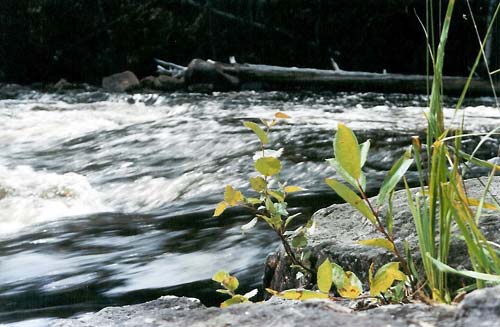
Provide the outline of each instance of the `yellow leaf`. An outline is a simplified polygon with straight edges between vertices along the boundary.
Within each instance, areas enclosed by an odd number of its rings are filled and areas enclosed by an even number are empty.
[[[353,273],[349,271],[345,273],[346,279],[343,287],[339,289],[337,289],[339,293],[341,296],[346,298],[353,299],[357,298],[362,292],[362,284],[358,277]]]
[[[356,299],[361,293],[360,289],[349,285],[344,288],[340,289],[338,289],[338,291],[341,297],[352,299]]]
[[[280,202],[283,202],[285,198],[284,197],[280,192],[276,191],[270,191],[269,189],[268,194],[270,195]]]
[[[262,157],[255,162],[255,167],[257,171],[263,175],[268,176],[272,176],[278,174],[281,170],[281,163],[277,158],[273,157]]]
[[[238,304],[246,302],[249,302],[248,298],[245,297],[241,295],[234,295],[233,297],[221,303],[220,308],[224,308],[228,307],[232,305]]]
[[[474,206],[478,207],[480,203],[480,200],[473,198],[467,198],[468,203],[470,206]],[[483,208],[491,210],[497,210],[496,206],[490,203],[484,202],[483,204]]]
[[[357,181],[359,181],[361,174],[361,155],[359,145],[357,139],[352,130],[342,123],[338,123],[337,132],[335,136],[334,146],[335,158],[345,171],[353,178]]]
[[[219,203],[218,204],[214,212],[213,216],[217,217],[221,215],[225,210],[228,206],[228,204],[224,201],[223,201]]]
[[[239,282],[237,278],[233,276],[228,275],[222,282],[222,285],[227,289],[231,291],[235,291],[239,286]]]
[[[234,189],[231,185],[227,185],[225,189],[224,195],[224,199],[227,204],[227,205],[232,206],[236,205],[241,202],[244,198],[241,192]]]
[[[217,282],[221,283],[230,275],[225,271],[219,271],[213,275],[212,280],[216,281]]]
[[[262,177],[258,176],[259,177],[251,177],[249,180],[251,187],[257,192],[261,192],[266,188],[267,184],[265,180]]]
[[[303,190],[304,189],[298,186],[286,186],[284,189],[285,193],[291,193],[298,192]]]
[[[266,132],[265,132],[255,123],[247,121],[243,122],[244,126],[252,130],[258,137],[262,144],[267,144],[268,142],[268,136]]]
[[[318,288],[321,292],[325,293],[329,293],[332,283],[332,266],[328,258],[326,258],[322,264],[318,267],[317,276],[317,280]]]
[[[386,239],[380,238],[376,238],[378,239],[371,239],[358,241],[359,244],[368,246],[385,248],[386,249],[392,252],[394,252],[394,244],[389,241]]]
[[[277,112],[276,114],[275,112],[275,117],[277,118],[286,119],[291,118],[290,116],[282,112]]]
[[[348,187],[337,180],[326,178],[325,181],[339,196],[360,212],[364,216],[374,225],[377,225],[375,216],[370,208],[363,199],[362,199],[353,191]]]
[[[262,201],[260,199],[256,198],[249,197],[251,198],[246,198],[246,202],[253,205],[262,203]]]
[[[395,280],[399,280],[402,281],[406,279],[406,275],[399,270],[399,262],[391,262],[381,267],[376,273],[370,285],[370,294],[373,296],[377,296],[387,291],[391,287]]]
[[[295,289],[286,290],[281,292],[277,292],[273,290],[267,289],[266,290],[275,296],[279,297],[280,298],[291,300],[298,300],[321,299],[328,299],[329,295],[324,293],[312,291],[311,290]]]

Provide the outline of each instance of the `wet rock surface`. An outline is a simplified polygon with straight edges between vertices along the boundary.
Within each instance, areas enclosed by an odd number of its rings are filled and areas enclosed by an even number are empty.
[[[115,74],[102,78],[102,86],[104,90],[114,92],[124,92],[130,90],[135,87],[139,86],[140,83],[137,77],[133,72],[129,71],[119,73]]]
[[[120,307],[112,307],[106,308],[95,314],[87,314],[77,319],[67,319],[55,321],[53,326],[64,327],[108,326],[257,326],[332,326],[332,324],[343,326],[413,326],[417,327],[428,326],[444,327],[453,326],[483,326],[496,327],[500,326],[500,287],[476,291],[468,295],[459,306],[430,306],[422,304],[396,305],[385,306],[365,311],[353,311],[335,302],[314,300],[305,302],[285,301],[274,299],[263,303],[253,304],[241,304],[224,309],[203,307],[197,299],[167,296],[142,304]]]
[[[318,266],[327,256],[334,262],[355,273],[365,285],[368,279],[367,274],[370,265],[373,261],[377,267],[391,261],[396,261],[395,257],[383,249],[358,245],[357,241],[382,237],[367,220],[348,204],[335,204],[315,212],[313,217],[316,221],[317,227],[315,234],[310,237],[309,242],[311,253],[311,266]],[[394,216],[394,233],[396,237],[396,245],[402,254],[404,251],[404,241],[408,241],[412,255],[418,265],[420,257],[418,250],[418,241],[411,213],[407,203],[407,193],[403,190],[395,193],[393,208]],[[269,256],[266,265],[265,286],[278,290],[311,285],[311,281],[304,279],[295,279],[296,271],[292,269],[283,253],[279,252]],[[469,268],[470,264],[465,243],[459,239],[457,232],[451,241],[449,264],[456,268]],[[488,240],[498,243],[500,239],[498,232],[500,225],[497,212],[484,210],[480,224],[480,228]],[[478,180],[466,180],[466,189],[470,198],[480,198],[484,188]],[[499,200],[500,194],[500,178],[496,177],[490,189],[491,193]],[[451,282],[461,286],[461,281],[455,276],[450,276],[456,279]],[[482,179],[482,183],[486,183],[486,179]]]

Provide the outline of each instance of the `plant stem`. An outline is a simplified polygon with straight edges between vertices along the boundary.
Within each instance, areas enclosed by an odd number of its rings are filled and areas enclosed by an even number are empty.
[[[310,268],[305,266],[301,261],[297,259],[294,252],[285,236],[283,235],[282,231],[274,229],[275,233],[276,232],[280,239],[284,247],[285,251],[292,261],[293,264],[299,266],[306,271],[313,275],[315,274],[314,270],[310,269]]]

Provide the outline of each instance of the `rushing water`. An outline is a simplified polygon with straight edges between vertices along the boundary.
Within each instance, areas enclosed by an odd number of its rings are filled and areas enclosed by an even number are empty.
[[[13,99],[0,101],[0,322],[25,321],[39,317],[60,317],[98,309],[104,306],[141,302],[167,294],[196,296],[209,305],[221,300],[214,291],[216,285],[208,279],[219,269],[227,269],[240,277],[244,290],[259,286],[266,255],[277,247],[276,238],[262,226],[242,236],[239,226],[252,218],[241,210],[231,210],[222,219],[211,218],[214,204],[221,199],[224,185],[229,184],[248,191],[247,179],[253,168],[252,156],[258,147],[258,140],[242,124],[243,120],[272,117],[277,110],[284,111],[292,117],[286,124],[279,124],[271,134],[271,146],[275,149],[283,148],[283,178],[309,190],[289,200],[291,206],[308,214],[336,200],[322,181],[336,174],[323,160],[332,156],[332,138],[337,122],[342,121],[357,131],[361,140],[372,139],[372,151],[366,167],[371,188],[379,184],[385,173],[404,150],[412,135],[423,135],[426,97],[410,95],[350,94],[223,93],[210,95],[192,94],[159,95],[155,94],[115,95],[97,92],[81,93],[45,94],[32,91]],[[500,114],[488,97],[471,101],[465,110],[467,131],[484,132],[500,126]],[[488,138],[478,153],[480,157],[487,159],[497,156],[499,138]],[[453,109],[446,109],[447,120],[453,120]],[[44,324],[51,320],[31,320],[35,324]],[[477,141],[463,143],[471,149]],[[459,124],[461,113],[454,121]]]

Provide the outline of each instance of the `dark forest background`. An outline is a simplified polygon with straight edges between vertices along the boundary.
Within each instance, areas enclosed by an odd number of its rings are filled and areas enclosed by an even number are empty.
[[[154,73],[155,67],[153,61],[155,57],[185,65],[194,57],[227,61],[229,56],[235,56],[238,62],[256,63],[303,67],[331,68],[330,57],[334,58],[342,69],[376,72],[409,73],[426,74],[425,35],[417,19],[417,15],[425,22],[425,0],[178,0],[72,0],[0,0],[0,81],[30,83],[38,81],[52,82],[64,77],[73,82],[99,82],[102,76],[129,69],[141,77]],[[465,0],[458,0],[447,50],[445,75],[467,75],[478,50],[478,42]],[[481,34],[485,31],[490,1],[470,0]],[[435,22],[439,21],[439,1],[435,0]],[[496,36],[492,43],[494,54],[499,47]],[[447,1],[442,1],[442,13],[444,13]],[[492,56],[492,61],[498,61],[497,56]],[[492,62],[495,69],[498,62]]]

